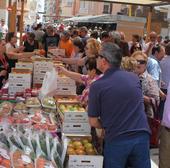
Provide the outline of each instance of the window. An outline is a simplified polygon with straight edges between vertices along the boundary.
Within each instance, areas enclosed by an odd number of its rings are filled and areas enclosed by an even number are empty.
[[[110,4],[104,4],[103,9],[103,13],[105,14],[109,14],[110,12]]]
[[[80,0],[80,8],[86,8],[86,1],[82,0],[81,2]]]
[[[73,4],[73,0],[66,0],[66,6],[71,7]]]

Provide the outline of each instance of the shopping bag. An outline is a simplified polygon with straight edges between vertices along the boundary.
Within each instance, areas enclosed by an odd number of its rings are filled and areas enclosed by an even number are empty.
[[[45,74],[41,89],[40,88],[39,98],[41,99],[45,97],[46,96],[54,96],[56,92],[57,88],[57,77],[58,75],[54,67],[52,70],[53,71],[46,72],[46,74]]]
[[[163,117],[162,121],[162,125],[167,127],[170,128],[170,84],[169,82],[168,90],[165,103],[164,108]]]
[[[157,119],[148,117],[148,122],[151,130],[150,145],[154,147],[157,147],[159,143],[159,132],[161,124],[161,122]]]

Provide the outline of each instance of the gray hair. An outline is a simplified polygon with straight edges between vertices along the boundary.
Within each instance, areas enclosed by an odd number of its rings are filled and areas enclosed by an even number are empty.
[[[102,47],[99,53],[99,55],[105,58],[111,66],[116,67],[120,67],[122,58],[122,51],[118,45],[111,42],[106,42],[102,44]]]
[[[109,32],[110,39],[111,38],[114,42],[115,44],[119,45],[121,40],[121,37],[119,32],[115,31],[113,31]]]

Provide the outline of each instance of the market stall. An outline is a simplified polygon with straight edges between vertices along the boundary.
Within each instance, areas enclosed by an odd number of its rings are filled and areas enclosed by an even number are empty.
[[[9,167],[18,168],[24,167],[35,168],[60,168],[67,167],[71,168],[86,167],[102,168],[103,162],[103,157],[99,152],[98,148],[94,143],[92,139],[90,126],[88,122],[88,118],[86,110],[78,100],[76,93],[76,86],[75,81],[61,74],[56,73],[57,79],[56,84],[57,88],[53,96],[44,95],[41,89],[41,87],[47,74],[52,71],[53,66],[57,64],[64,66],[61,62],[57,62],[50,58],[44,58],[37,56],[33,56],[31,60],[19,60],[16,66],[9,75],[9,79],[6,85],[0,91],[0,128],[1,126],[0,135],[0,165],[5,168],[11,168]]]

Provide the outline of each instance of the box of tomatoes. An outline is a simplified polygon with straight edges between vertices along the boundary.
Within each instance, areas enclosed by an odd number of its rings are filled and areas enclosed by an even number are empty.
[[[90,136],[72,136],[66,138],[68,143],[67,144],[66,156],[65,163],[66,167],[72,168],[89,167],[98,168],[102,168],[103,166],[103,156],[98,154],[98,153],[92,141],[92,137]]]

